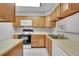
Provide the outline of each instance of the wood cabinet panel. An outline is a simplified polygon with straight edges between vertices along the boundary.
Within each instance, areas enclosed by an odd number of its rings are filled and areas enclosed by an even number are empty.
[[[49,15],[51,19],[50,24],[53,23],[51,21],[55,22],[69,16],[78,12],[79,12],[79,3],[59,3],[58,5],[53,12]],[[47,16],[46,17],[47,19]],[[46,26],[47,26],[47,25],[46,24]]]
[[[0,3],[0,21],[9,21],[7,22],[11,21],[15,21],[15,3]]]
[[[21,20],[25,20],[32,19],[32,17],[28,16],[16,16],[15,21],[14,23],[13,21],[13,25],[16,27],[21,27]]]
[[[48,50],[49,56],[52,56],[52,40],[50,38],[48,41]]]
[[[51,21],[49,16],[45,16],[45,27],[50,27],[50,21]]]
[[[40,17],[32,17],[33,21],[33,25],[32,23],[33,27],[45,27],[45,18],[42,16],[38,16]]]
[[[6,54],[4,55],[7,56],[23,56],[23,44],[21,43],[19,44]]]
[[[46,38],[46,47],[48,51],[49,56],[52,56],[52,41],[47,35]]]
[[[71,10],[79,10],[79,3],[71,3]]]
[[[39,35],[38,38],[38,47],[45,47],[45,36],[43,35]]]
[[[31,43],[31,47],[38,47],[38,39],[36,38],[39,38],[35,35],[32,35]]]
[[[61,17],[61,4],[60,4],[56,7],[55,12],[55,20],[59,20]]]
[[[38,23],[39,25],[38,20],[39,20],[38,17],[32,17],[33,21],[32,19],[32,26],[34,27],[38,27]]]
[[[52,21],[50,16],[46,16],[45,21],[45,27],[54,28],[56,26],[56,22],[54,22]]]
[[[56,10],[54,10],[50,16],[51,17],[51,21],[55,21],[56,19]]]
[[[61,3],[61,18],[64,18],[76,13],[79,12],[79,3]]]
[[[71,4],[66,3],[62,3],[61,6],[62,13],[72,8],[69,6]]]
[[[45,46],[45,36],[43,35],[32,35],[31,46],[33,48],[44,48]]]
[[[51,28],[57,27],[56,26],[56,22],[50,22]]]
[[[21,20],[25,20],[32,19],[32,26],[35,27],[45,27],[45,21],[44,17],[40,16],[36,17],[28,16],[16,16],[16,19],[14,23],[13,21],[13,25],[16,27],[20,27],[21,25]]]

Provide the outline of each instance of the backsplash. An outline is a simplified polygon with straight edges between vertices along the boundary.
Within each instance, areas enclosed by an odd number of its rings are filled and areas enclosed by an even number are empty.
[[[14,31],[17,32],[23,32],[22,29],[33,29],[33,32],[45,32],[50,33],[54,30],[51,28],[39,28],[27,27],[18,27],[16,28],[15,26]]]
[[[79,40],[79,25],[78,27],[79,23],[79,13],[77,13],[73,15],[65,18],[57,22],[56,27],[56,32],[60,32],[64,34],[65,36],[71,39],[73,39],[77,40],[75,39]]]
[[[60,33],[64,34],[64,36],[70,39],[74,40],[78,40],[79,42],[79,34],[77,33],[70,33],[66,32],[62,32]]]

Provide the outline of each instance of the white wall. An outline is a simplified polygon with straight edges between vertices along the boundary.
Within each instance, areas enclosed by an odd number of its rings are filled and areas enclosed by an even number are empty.
[[[56,31],[65,31],[63,32],[61,33],[65,33],[63,34],[69,38],[74,39],[78,39],[79,41],[79,13],[77,13],[75,14],[61,20],[57,22],[56,29]]]
[[[0,40],[3,40],[12,39],[13,35],[13,27],[12,23],[8,22],[1,22],[0,25]]]
[[[79,13],[77,13],[73,15],[63,19],[57,22],[57,27],[60,27],[58,29],[62,31],[62,30],[68,32],[72,32],[79,33]],[[62,27],[62,28],[61,29],[61,27]]]

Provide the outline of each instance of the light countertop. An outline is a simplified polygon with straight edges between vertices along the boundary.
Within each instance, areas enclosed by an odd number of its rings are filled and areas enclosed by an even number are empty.
[[[72,56],[79,56],[79,40],[69,39],[52,39],[52,38],[47,35],[51,40],[53,40],[54,44],[55,43],[62,49],[67,53]]]
[[[35,34],[39,35],[42,34],[47,35],[45,34],[50,34],[52,33],[44,32],[34,32],[30,34],[33,34],[31,35]],[[16,35],[21,34],[23,33],[14,33]],[[24,33],[27,34],[29,33]]]
[[[79,41],[71,40],[56,40],[53,42],[57,43],[58,47],[59,46],[66,52],[70,55],[75,56],[79,56]]]
[[[17,45],[23,41],[24,40],[13,39],[10,39],[6,40],[0,40],[0,56],[3,56],[4,55],[12,49]]]

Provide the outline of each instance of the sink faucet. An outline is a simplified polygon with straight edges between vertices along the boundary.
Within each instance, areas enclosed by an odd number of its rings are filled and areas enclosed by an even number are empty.
[[[59,31],[58,33],[58,39],[60,39],[60,35],[61,35]]]
[[[58,39],[63,38],[65,38],[65,35],[63,33],[59,32],[58,33]]]

